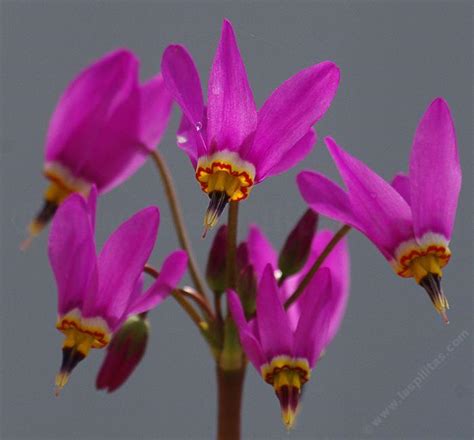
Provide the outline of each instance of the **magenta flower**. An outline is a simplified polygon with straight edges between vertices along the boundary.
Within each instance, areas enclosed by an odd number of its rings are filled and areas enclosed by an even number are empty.
[[[260,279],[256,301],[256,318],[247,323],[241,301],[236,293],[231,290],[228,294],[229,308],[238,328],[240,339],[246,355],[266,382],[272,385],[280,402],[283,421],[288,428],[294,423],[303,386],[310,378],[311,370],[338,330],[344,313],[349,291],[349,261],[347,247],[344,241],[340,242],[319,270],[301,297],[286,312],[283,306],[284,301],[289,297],[332,236],[331,231],[322,231],[313,240],[310,254],[307,263],[299,273],[287,279],[279,288],[275,278],[276,253],[258,228],[252,227],[247,240],[249,256]]]
[[[138,77],[139,61],[129,50],[120,49],[106,55],[85,69],[68,87],[59,101],[50,121],[46,142],[44,173],[51,183],[45,193],[45,206],[29,227],[32,236],[37,235],[53,215],[58,205],[72,192],[79,192],[86,197],[95,183],[100,194],[117,186],[134,173],[146,160],[149,152],[155,148],[167,126],[172,104],[172,98],[164,85],[163,80],[160,74],[140,86]]]
[[[162,61],[162,72],[166,85],[183,112],[183,116],[177,137],[179,147],[187,153],[195,170],[195,175],[203,191],[209,195],[210,201],[204,222],[206,230],[215,225],[227,202],[244,200],[255,184],[262,182],[265,178],[284,172],[298,163],[309,153],[316,141],[316,133],[311,127],[326,113],[337,91],[340,75],[338,66],[331,62],[324,62],[304,69],[286,81],[276,89],[258,112],[254,100],[232,26],[228,20],[224,20],[221,38],[214,60],[208,83],[207,108],[204,103],[200,79],[192,57],[182,45],[171,45],[165,50]]]
[[[124,384],[133,372],[140,362],[146,350],[149,333],[149,323],[147,318],[139,315],[135,315],[128,318],[118,331],[114,334],[112,339],[107,348],[107,353],[96,379],[96,389],[105,389],[110,393],[114,391]],[[141,284],[140,291],[138,294],[141,294]]]
[[[448,246],[452,234],[461,182],[461,173],[456,142],[454,124],[447,103],[440,97],[431,103],[418,126],[413,142],[408,175],[398,174],[391,185],[361,162],[348,154],[331,139],[325,140],[347,188],[347,193],[321,174],[308,171],[300,173],[297,180],[303,198],[316,211],[354,227],[366,235],[378,248],[390,263],[397,274],[403,277],[413,277],[428,293],[436,309],[447,322],[446,311],[449,306],[440,285],[442,269],[449,261],[451,252]]]
[[[137,283],[155,243],[159,224],[159,209],[153,206],[142,210],[118,227],[105,243],[100,254],[96,254],[94,237],[96,193],[94,188],[87,201],[80,194],[73,194],[64,201],[54,219],[49,237],[48,254],[58,287],[58,317],[56,326],[65,336],[62,367],[56,378],[57,392],[66,384],[73,368],[88,355],[91,348],[103,348],[109,343],[112,335],[130,315],[135,315],[149,310],[164,300],[176,286],[185,272],[188,256],[182,251],[176,251],[169,255],[164,262],[159,277],[141,296]]]

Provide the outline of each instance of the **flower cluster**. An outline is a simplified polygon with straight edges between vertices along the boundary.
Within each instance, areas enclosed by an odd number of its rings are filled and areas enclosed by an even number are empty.
[[[259,182],[290,170],[310,153],[317,140],[314,126],[330,108],[338,88],[341,70],[330,60],[313,64],[289,78],[257,109],[232,25],[225,19],[204,98],[199,73],[187,48],[173,43],[164,50],[160,73],[142,85],[138,80],[138,58],[125,48],[109,53],[84,70],[66,89],[51,118],[46,143],[44,174],[50,182],[44,196],[44,207],[29,226],[30,237],[37,235],[52,218],[47,251],[58,289],[57,329],[64,334],[63,359],[55,384],[57,394],[68,381],[72,371],[93,349],[108,347],[105,359],[97,377],[96,387],[111,392],[119,388],[135,370],[145,352],[150,331],[148,313],[171,294],[190,317],[208,343],[218,369],[220,414],[236,416],[219,418],[219,438],[238,438],[241,384],[234,396],[224,389],[236,390],[235,377],[242,377],[248,360],[275,391],[285,427],[293,427],[304,388],[340,327],[349,297],[349,253],[345,235],[352,227],[370,238],[399,276],[416,279],[447,323],[448,302],[441,287],[442,273],[452,254],[449,248],[462,181],[453,120],[446,100],[437,97],[429,106],[416,129],[407,174],[398,173],[390,184],[326,136],[325,142],[345,185],[345,190],[317,171],[304,171],[297,176],[298,189],[309,208],[298,221],[278,253],[258,225],[250,226],[246,239],[237,245],[237,208]],[[148,264],[158,233],[160,210],[156,207],[146,207],[117,227],[97,254],[94,236],[97,198],[130,177],[150,156],[159,168],[182,250],[168,254],[159,271]],[[156,147],[168,124],[174,101],[182,111],[176,144],[189,156],[197,183],[210,200],[204,219],[204,237],[229,205],[229,222],[217,229],[206,266],[206,283],[215,297],[211,305],[189,243],[169,170]],[[338,232],[317,228],[320,214],[342,223]],[[187,268],[195,286],[178,286]],[[145,273],[155,278],[149,288],[144,288]],[[228,313],[223,311],[222,302],[226,300]]]

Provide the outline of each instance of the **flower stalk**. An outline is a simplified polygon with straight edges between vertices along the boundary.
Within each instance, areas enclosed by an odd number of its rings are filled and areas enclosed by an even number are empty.
[[[217,380],[218,408],[218,422],[217,440],[239,440],[241,435],[241,409],[242,403],[243,387],[245,376],[245,368],[231,371],[226,371],[217,366],[216,371]]]
[[[241,412],[243,388],[246,366],[245,358],[239,340],[236,327],[229,313],[223,325],[223,347],[216,364],[216,372],[218,395],[218,413],[217,440],[239,440],[241,429]],[[237,241],[238,219],[238,202],[230,202],[229,206],[227,230],[226,269],[226,282],[227,288],[235,289],[237,284]]]
[[[311,268],[302,280],[298,286],[295,291],[287,300],[284,305],[285,309],[288,309],[301,295],[309,284],[316,273],[321,266],[324,262],[326,258],[331,252],[340,240],[350,231],[351,227],[347,225],[343,225],[336,233],[319,256]]]
[[[187,252],[188,256],[190,275],[197,290],[205,299],[205,294],[204,283],[201,276],[193,253],[191,244],[185,228],[180,206],[174,184],[171,174],[163,157],[157,150],[152,150],[150,154],[158,170],[164,186],[165,192],[172,215],[175,228],[181,247]]]
[[[206,330],[207,325],[200,315],[190,303],[186,300],[186,296],[194,300],[197,304],[201,306],[202,310],[212,318],[214,313],[208,308],[206,303],[202,301],[202,296],[194,292],[188,290],[182,289],[175,289],[172,294],[173,297],[188,315],[191,319],[198,327],[201,331]],[[151,266],[147,264],[144,268],[144,272],[156,279],[159,275],[159,273],[156,269]]]

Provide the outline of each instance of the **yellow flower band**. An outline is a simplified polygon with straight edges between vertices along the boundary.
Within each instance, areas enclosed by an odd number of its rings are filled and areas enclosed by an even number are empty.
[[[44,196],[46,201],[59,204],[69,195],[74,192],[78,192],[87,197],[89,194],[92,184],[80,178],[74,177],[70,171],[67,168],[56,162],[47,162],[44,169],[44,174],[47,179],[51,181],[50,185],[46,190]]]
[[[298,380],[289,384],[299,388],[310,379],[311,371],[307,360],[302,358],[290,358],[292,357],[282,355],[273,358],[269,364],[268,363],[261,366],[261,373],[264,380],[268,383],[275,386],[277,385],[275,380],[278,377],[283,378],[283,382],[287,382],[290,378],[290,373],[297,374]],[[285,384],[279,383],[278,385],[281,386]]]
[[[58,318],[56,328],[65,334],[66,338],[64,344],[65,348],[79,347],[84,349],[82,354],[87,355],[90,348],[103,348],[111,341],[111,333],[106,322],[100,318],[82,318],[79,310],[75,309],[62,317]]]
[[[209,194],[214,191],[225,192],[229,197],[231,201],[239,201],[245,199],[248,195],[254,183],[255,175],[255,167],[251,163],[244,161],[234,152],[224,150],[209,156],[200,157],[196,170],[196,178],[200,184],[203,191]]]
[[[447,240],[440,234],[427,233],[420,239],[418,243],[412,240],[402,243],[397,249],[395,253],[395,259],[390,262],[395,272],[402,277],[414,277],[418,283],[428,272],[442,276],[442,268],[449,262],[451,255]]]

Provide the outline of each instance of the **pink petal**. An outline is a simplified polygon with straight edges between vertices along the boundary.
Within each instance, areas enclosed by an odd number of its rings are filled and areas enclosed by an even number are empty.
[[[323,348],[327,346],[332,340],[338,331],[344,315],[349,297],[350,285],[350,261],[347,240],[344,238],[337,244],[326,259],[321,267],[329,269],[331,277],[331,289],[329,294],[325,292],[330,296],[331,312],[328,325],[327,337],[323,344]],[[321,230],[314,239],[312,246],[312,254],[308,262],[312,265],[316,259],[322,252],[334,235],[333,231],[325,230]]]
[[[315,129],[309,129],[311,130],[299,140],[282,158],[276,165],[269,169],[266,175],[259,174],[259,180],[263,180],[264,178],[280,174],[285,172],[296,165],[307,157],[317,142],[317,135]]]
[[[311,368],[319,357],[322,350],[327,339],[327,333],[330,314],[328,305],[330,301],[331,283],[330,271],[326,268],[321,268],[313,278],[303,294],[301,298],[301,315],[294,335],[295,345],[295,357],[302,357],[308,360]]]
[[[148,149],[153,150],[159,142],[168,124],[171,112],[173,101],[172,96],[166,87],[161,73],[140,87],[141,108],[140,117],[139,138]]]
[[[143,293],[144,287],[145,277],[143,272],[138,278],[136,282],[131,295],[130,296],[129,300],[129,304],[133,304]]]
[[[301,195],[308,205],[315,211],[323,215],[345,224],[347,224],[355,227],[363,232],[363,228],[354,217],[350,201],[347,193],[336,184],[322,174],[310,171],[303,171],[297,175],[297,182]]]
[[[98,258],[99,291],[97,296],[87,296],[83,311],[84,316],[101,316],[107,319],[112,328],[118,324],[126,309],[138,279],[152,251],[156,239],[159,223],[159,210],[155,207],[149,207],[140,211],[118,227],[107,240]]]
[[[401,173],[396,174],[391,183],[392,187],[404,198],[408,205],[410,205],[410,190],[411,192],[409,177],[403,173],[399,172]]]
[[[238,296],[234,291],[231,290],[227,292],[227,299],[229,310],[236,325],[238,330],[241,343],[245,353],[256,369],[260,372],[260,367],[267,362],[261,346],[259,342],[255,337],[245,317],[242,305]]]
[[[164,85],[163,78],[159,75],[140,87],[136,87],[127,100],[122,103],[111,116],[107,125],[102,128],[101,134],[97,142],[102,146],[96,150],[93,158],[83,165],[81,172],[84,178],[95,182],[103,193],[117,186],[136,172],[148,158],[148,153],[154,149],[159,141],[168,123],[172,104],[172,97]]]
[[[75,308],[81,308],[92,274],[97,264],[94,241],[87,203],[80,194],[72,194],[62,203],[54,217],[48,241],[48,255],[56,280],[58,291],[58,313],[63,315]]]
[[[102,147],[97,141],[102,129],[107,123],[110,116],[117,107],[127,99],[137,84],[138,78],[138,60],[131,52],[121,49],[108,54],[84,70],[69,86],[61,98],[51,118],[47,136],[45,157],[47,162],[58,162],[67,167],[76,176],[82,176],[81,171],[85,162],[94,156],[97,149]]]
[[[203,139],[207,139],[207,110],[205,106],[203,114],[203,124],[201,129],[197,131],[195,126],[191,123],[185,114],[183,113],[177,133],[177,146],[181,149],[188,155],[194,168],[196,168],[201,145],[203,144]]]
[[[96,185],[93,185],[90,191],[87,201],[87,207],[89,215],[89,219],[91,224],[91,227],[92,231],[95,231],[96,210],[97,206],[97,202],[98,194]]]
[[[216,52],[208,84],[208,144],[220,151],[224,149],[237,151],[247,137],[254,132],[257,124],[257,113],[252,92],[248,82],[247,74],[241,57],[232,25],[228,20],[224,20],[220,42]]]
[[[123,319],[130,315],[142,313],[151,309],[157,306],[173,292],[182,278],[186,270],[188,261],[187,254],[183,251],[179,250],[172,253],[168,256],[163,264],[158,277],[153,284],[149,287],[145,293],[131,302],[124,315]]]
[[[250,226],[247,238],[247,244],[250,262],[254,268],[258,281],[260,280],[263,274],[265,268],[269,263],[275,271],[277,268],[277,254],[271,243],[257,225]]]
[[[287,315],[283,307],[274,275],[274,270],[269,263],[265,268],[262,278],[258,287],[258,291],[256,301],[256,307],[259,337],[262,347],[268,360],[276,356],[281,355],[293,355],[293,335]]]
[[[325,138],[328,148],[348,189],[353,215],[362,226],[365,234],[377,246],[387,259],[390,259],[399,244],[413,237],[412,220],[410,207],[398,192],[389,184],[364,164],[350,155],[341,148],[330,138]]]
[[[442,234],[449,240],[451,236],[455,218],[462,177],[457,147],[454,124],[448,104],[443,98],[437,98],[431,103],[419,124],[414,139],[410,160],[409,173],[411,188],[411,197],[415,234],[419,238],[427,232],[434,232]]]
[[[204,124],[204,107],[203,96],[200,82],[200,78],[194,62],[191,56],[185,47],[180,45],[171,45],[166,48],[163,54],[161,66],[162,73],[166,86],[192,125],[200,131]],[[205,138],[199,132],[199,143],[197,146],[196,156],[199,157],[206,154],[207,148],[205,142]]]
[[[245,158],[255,164],[257,169],[257,181],[262,176],[267,175],[269,170],[277,165],[292,148],[327,111],[337,91],[340,75],[339,69],[333,62],[324,62],[304,69],[286,81],[275,90],[259,111],[257,128],[253,144]]]
[[[100,193],[109,191],[124,181],[136,171],[145,161],[148,157],[148,150],[139,138],[140,124],[140,91],[137,85],[130,95],[128,99],[121,103],[109,118],[106,124],[100,128],[94,142],[99,145],[91,156],[82,158],[82,165],[79,172],[81,177],[96,184]]]
[[[321,267],[330,269],[332,281],[332,295],[334,299],[334,312],[329,323],[328,335],[326,345],[329,343],[336,334],[345,311],[349,294],[350,275],[349,270],[349,253],[346,239],[342,239],[334,248],[324,261]],[[290,297],[316,261],[334,235],[332,231],[325,229],[318,231],[318,232],[312,240],[310,254],[304,266],[299,273],[286,279],[282,287],[285,293],[285,300]],[[292,328],[295,329],[299,320],[303,305],[298,301],[287,310]]]

